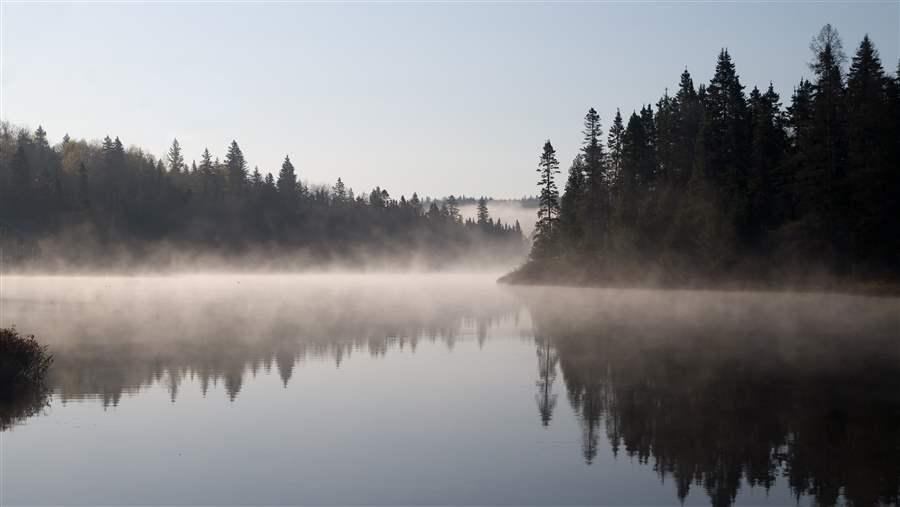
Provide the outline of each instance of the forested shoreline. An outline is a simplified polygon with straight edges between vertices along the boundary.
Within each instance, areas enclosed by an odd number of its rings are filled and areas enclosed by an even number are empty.
[[[866,35],[848,63],[837,30],[827,24],[812,41],[811,80],[801,79],[785,108],[772,83],[746,93],[727,48],[720,51],[712,81],[696,87],[687,68],[682,74],[677,90],[625,118],[618,111],[604,141],[599,116],[592,107],[585,117],[583,143],[568,172],[561,197],[555,179],[560,167],[553,145],[547,140],[538,164],[540,203],[535,240],[528,263],[502,280],[513,283],[605,285],[804,287],[867,283],[894,284],[900,279],[900,64],[894,76],[885,71],[873,42]]]
[[[490,217],[486,197],[477,200],[477,217],[464,219],[457,198],[393,197],[380,186],[367,193],[356,193],[339,178],[331,187],[302,184],[290,158],[286,156],[277,177],[250,168],[238,143],[232,140],[222,161],[205,149],[198,161],[187,163],[185,153],[176,138],[163,160],[134,147],[126,148],[120,139],[107,137],[100,143],[73,139],[66,135],[60,143],[51,147],[43,127],[31,131],[2,123],[0,129],[0,241],[6,269],[73,269],[198,268],[320,269],[324,267],[426,269],[459,265],[479,266],[496,265],[526,254],[528,245],[518,222],[507,224]]]

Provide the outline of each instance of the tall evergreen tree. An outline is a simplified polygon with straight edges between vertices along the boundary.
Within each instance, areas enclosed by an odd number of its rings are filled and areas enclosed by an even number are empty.
[[[703,108],[691,76],[686,68],[681,75],[678,90],[674,98],[675,108],[673,122],[673,132],[675,146],[671,171],[678,187],[684,187],[692,172],[695,143],[700,126],[703,120]]]
[[[607,239],[610,207],[609,202],[609,187],[602,138],[602,132],[599,115],[594,108],[590,108],[584,119],[583,142],[581,149],[585,175],[586,192],[584,192],[584,204],[580,207],[584,217],[580,219],[586,242],[591,250],[602,251]]]
[[[246,184],[247,178],[247,164],[241,150],[236,141],[233,140],[228,149],[225,160],[226,174],[228,186],[229,190],[234,193],[238,193],[242,192]]]
[[[853,219],[850,225],[853,235],[852,242],[856,257],[865,258],[888,255],[885,246],[893,246],[898,243],[889,239],[896,229],[890,226],[897,221],[897,204],[889,204],[898,192],[890,188],[900,183],[896,175],[898,161],[890,155],[899,143],[896,130],[890,126],[898,120],[888,115],[892,113],[889,94],[891,79],[885,74],[878,52],[868,35],[865,35],[853,59],[848,73],[846,94],[848,135],[847,158],[851,213]]]
[[[458,205],[458,201],[454,195],[451,195],[447,198],[446,203],[448,216],[452,222],[461,222],[461,219]],[[486,212],[486,203],[485,201],[485,214]]]
[[[836,262],[850,245],[849,226],[845,221],[848,211],[849,200],[846,184],[846,123],[845,91],[841,67],[846,58],[842,49],[842,43],[837,31],[829,24],[823,27],[810,46],[814,55],[810,67],[814,72],[812,111],[812,145],[807,157],[807,164],[802,178],[805,185],[805,200],[810,225],[824,232],[832,249],[831,256]]]
[[[775,226],[780,219],[778,215],[776,189],[776,171],[783,161],[787,142],[782,114],[780,108],[780,98],[771,84],[763,95],[755,86],[751,93],[750,100],[751,134],[752,134],[751,157],[748,179],[749,210],[748,225],[748,237],[751,242],[758,242],[766,231]]]
[[[583,227],[579,214],[579,207],[586,191],[585,182],[583,156],[579,154],[574,159],[570,167],[564,191],[560,201],[560,210],[559,219],[560,233],[566,249],[571,250],[580,248],[583,237]]]
[[[339,176],[337,180],[332,189],[332,196],[334,201],[338,203],[342,203],[347,200],[347,196],[346,189],[345,185]]]
[[[556,153],[549,139],[544,145],[537,170],[539,176],[538,185],[540,189],[538,217],[535,234],[535,248],[534,253],[541,257],[552,255],[553,242],[557,227],[559,212],[559,196],[554,177],[559,173],[559,163],[556,157]]]
[[[257,166],[254,166],[254,170],[250,177],[250,184],[253,189],[258,190],[262,188],[264,181],[263,177]]]
[[[177,175],[181,173],[182,169],[185,165],[184,159],[180,145],[176,137],[173,141],[167,155],[167,159],[170,172]]]
[[[277,187],[279,194],[288,199],[295,199],[297,192],[297,177],[294,166],[287,155],[286,155],[277,179]]]
[[[706,90],[704,106],[706,124],[705,131],[708,176],[716,183],[723,192],[723,197],[728,200],[741,199],[745,198],[745,172],[749,149],[749,126],[744,88],[739,79],[729,53],[726,49],[722,49],[719,54],[714,76]]]
[[[203,195],[206,196],[210,195],[214,189],[214,184],[215,170],[211,154],[207,148],[205,148],[201,156],[201,162],[198,170],[201,181],[200,187]]]
[[[611,126],[609,131],[607,144],[609,156],[609,178],[611,183],[616,183],[621,169],[622,155],[622,148],[623,137],[625,129],[622,117],[619,109],[617,107],[616,115]]]
[[[482,196],[477,203],[476,215],[477,219],[477,224],[482,226],[486,226],[490,218],[489,212],[487,204],[487,199]],[[448,212],[449,215],[449,209]]]

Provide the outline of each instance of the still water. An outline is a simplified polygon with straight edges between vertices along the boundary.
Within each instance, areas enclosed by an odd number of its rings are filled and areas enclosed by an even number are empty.
[[[0,505],[496,504],[712,505],[896,504],[900,490],[900,299],[833,295],[501,287],[490,276],[448,275],[358,275],[111,277],[3,277],[0,325],[12,325],[49,343],[54,355],[51,398],[42,410],[0,414]]]

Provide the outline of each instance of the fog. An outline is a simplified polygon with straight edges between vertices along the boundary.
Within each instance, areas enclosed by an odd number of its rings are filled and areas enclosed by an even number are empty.
[[[519,266],[525,261],[530,244],[526,241],[495,244],[489,242],[443,248],[393,248],[387,238],[379,247],[349,246],[342,248],[295,247],[272,244],[253,245],[233,249],[200,247],[189,243],[161,240],[150,243],[123,241],[113,244],[101,240],[90,230],[75,229],[64,235],[43,239],[30,246],[15,245],[5,248],[0,245],[0,273],[38,275],[143,275],[217,273],[247,273],[266,274],[303,273],[490,273],[499,276]]]
[[[487,202],[490,215],[495,221],[499,219],[505,224],[513,225],[518,221],[525,236],[530,237],[533,232],[537,217],[537,208],[524,206],[522,205],[521,201],[496,201],[492,200]],[[473,204],[459,206],[460,213],[463,219],[471,219],[475,220],[477,217],[477,205]]]
[[[220,274],[131,276],[0,276],[0,324],[37,335],[53,352],[50,407],[0,415],[0,423],[14,428],[5,437],[12,471],[38,467],[54,481],[78,480],[87,503],[120,503],[134,495],[159,504],[184,499],[165,492],[188,488],[205,504],[231,501],[354,502],[364,498],[381,503],[555,503],[641,502],[727,505],[737,503],[892,503],[900,492],[900,451],[884,443],[899,439],[896,407],[900,405],[900,299],[814,293],[510,287],[496,284],[496,273],[416,273]],[[139,430],[146,444],[97,463],[123,490],[100,488],[94,478],[76,475],[44,437],[52,423],[58,438],[79,449],[109,417],[120,421],[130,413],[146,414],[115,426],[120,431]],[[283,464],[238,493],[222,487],[258,466],[242,457],[250,451]],[[60,503],[49,490],[27,488],[29,474],[10,473],[11,496],[22,503]],[[303,488],[302,484],[332,484],[365,464],[373,479],[327,490]],[[160,450],[174,444],[194,461],[159,462]],[[510,486],[524,477],[545,482],[542,490],[531,494]],[[472,489],[441,488],[450,468]],[[147,478],[164,475],[174,489],[152,487]],[[130,462],[142,463],[142,475],[121,474]],[[395,475],[420,478],[422,488],[414,488]],[[206,450],[198,431],[220,443]],[[215,481],[202,482],[207,467],[215,469]],[[58,425],[75,416],[82,424]],[[291,480],[301,469],[307,482]]]
[[[458,339],[486,340],[490,329],[519,336],[561,339],[578,334],[598,340],[619,336],[629,337],[628,347],[677,345],[700,350],[705,346],[747,350],[764,342],[772,346],[765,352],[769,357],[792,358],[803,350],[814,351],[816,368],[847,359],[834,352],[853,340],[855,353],[880,349],[884,358],[900,359],[896,339],[900,330],[900,299],[806,293],[732,292],[631,289],[592,289],[501,286],[495,281],[500,272],[457,272],[447,273],[378,273],[338,272],[309,274],[269,273],[119,276],[48,276],[6,275],[0,277],[0,326],[15,326],[23,333],[34,334],[58,356],[57,373],[75,357],[101,357],[112,367],[162,357],[191,371],[212,357],[229,357],[244,365],[290,349],[292,358],[308,353],[335,358],[357,347],[379,350],[395,346],[413,346],[420,339],[443,340],[450,348]],[[707,345],[695,344],[698,337]]]

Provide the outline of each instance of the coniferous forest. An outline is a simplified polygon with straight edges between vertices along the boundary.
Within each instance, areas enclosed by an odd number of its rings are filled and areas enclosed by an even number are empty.
[[[706,285],[721,282],[743,285],[814,285],[825,280],[883,281],[900,279],[900,65],[895,73],[885,70],[873,41],[866,35],[848,60],[837,30],[828,24],[812,40],[811,79],[801,79],[788,99],[781,98],[771,83],[747,90],[727,49],[720,50],[711,82],[697,86],[686,68],[676,90],[626,116],[618,111],[604,137],[599,116],[592,107],[585,116],[582,148],[568,169],[563,189],[556,187],[560,164],[550,140],[545,143],[538,164],[540,204],[534,245],[528,263],[504,279],[517,283]]]
[[[491,265],[525,254],[528,247],[519,222],[508,224],[491,217],[485,197],[478,201],[478,217],[464,219],[455,196],[437,200],[416,195],[394,198],[380,186],[367,193],[356,193],[338,177],[332,187],[301,184],[297,169],[287,155],[276,178],[255,168],[251,171],[238,143],[232,140],[223,161],[204,149],[198,161],[189,162],[176,138],[164,159],[158,159],[136,147],[126,148],[120,139],[107,137],[100,143],[72,139],[67,135],[53,147],[40,126],[32,132],[3,123],[0,127],[0,236],[6,267],[80,268],[184,267],[201,264],[206,267],[306,268],[323,266],[389,268],[444,268],[463,259],[471,265]]]

